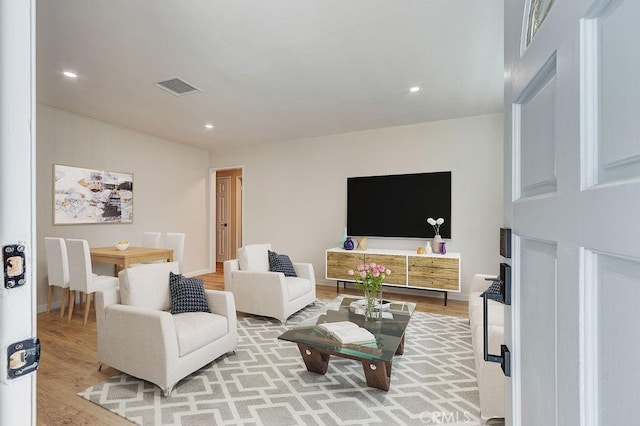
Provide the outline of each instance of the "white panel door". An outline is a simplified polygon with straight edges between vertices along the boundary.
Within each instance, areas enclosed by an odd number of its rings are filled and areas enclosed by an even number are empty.
[[[231,177],[220,177],[216,179],[216,227],[217,231],[216,238],[216,262],[222,262],[231,259],[230,252],[231,248],[230,233],[231,209]]]
[[[4,267],[0,273],[0,425],[25,425],[36,424],[35,409],[35,373],[22,375],[21,358],[15,357],[16,343],[35,336],[36,330],[35,303],[36,299],[35,254],[35,182],[35,116],[34,112],[35,94],[34,86],[35,74],[35,0],[19,1],[0,1],[0,210],[0,247],[9,247],[16,244],[24,245],[26,272],[24,285],[6,289]],[[17,281],[17,267],[21,262],[16,260],[11,263],[16,269],[5,274],[13,281]],[[14,354],[13,363],[6,359],[9,346]],[[10,367],[18,378],[7,379]]]
[[[637,326],[640,322],[640,140],[640,25],[640,0],[508,0],[505,6],[505,222],[513,231],[512,277],[513,281],[512,306],[505,310],[505,340],[513,355],[512,377],[507,379],[507,424],[528,426],[615,425],[640,425],[636,409],[640,404],[640,334]]]

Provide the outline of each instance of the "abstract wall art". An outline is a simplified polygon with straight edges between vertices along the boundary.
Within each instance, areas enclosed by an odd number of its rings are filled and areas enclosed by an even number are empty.
[[[53,225],[124,223],[133,223],[133,174],[91,169],[60,165],[53,165]]]

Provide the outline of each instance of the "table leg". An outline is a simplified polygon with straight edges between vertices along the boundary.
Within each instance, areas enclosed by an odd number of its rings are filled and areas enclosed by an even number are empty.
[[[444,293],[444,306],[447,306],[448,294],[448,293],[446,290]]]
[[[367,385],[381,390],[388,391],[390,386],[390,379],[392,364],[388,362],[367,360],[363,360],[362,363]]]
[[[403,334],[399,345],[395,353],[397,355],[402,355],[404,352],[404,345],[405,335]]]
[[[127,268],[122,267],[124,266],[120,264],[115,264],[115,276],[118,277],[120,271]]]
[[[313,372],[324,375],[327,371],[330,357],[330,354],[322,353],[317,349],[301,343],[298,343],[298,347],[306,366],[307,370]]]

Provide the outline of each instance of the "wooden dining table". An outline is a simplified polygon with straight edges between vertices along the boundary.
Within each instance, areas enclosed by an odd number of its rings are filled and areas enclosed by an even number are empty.
[[[118,250],[112,246],[106,247],[90,248],[91,261],[97,263],[106,263],[115,265],[115,275],[117,276],[120,271],[128,268],[133,264],[155,261],[160,260],[165,260],[169,262],[173,261],[173,249],[165,249],[137,247],[129,247],[124,250]]]

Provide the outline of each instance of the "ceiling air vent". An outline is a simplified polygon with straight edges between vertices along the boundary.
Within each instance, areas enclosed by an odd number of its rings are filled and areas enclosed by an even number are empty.
[[[172,94],[176,96],[180,96],[193,93],[200,92],[200,90],[192,85],[187,83],[179,78],[173,78],[168,80],[155,83],[155,85]]]

